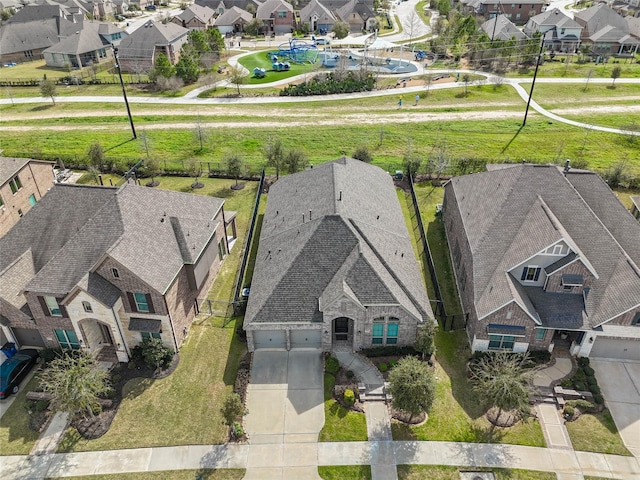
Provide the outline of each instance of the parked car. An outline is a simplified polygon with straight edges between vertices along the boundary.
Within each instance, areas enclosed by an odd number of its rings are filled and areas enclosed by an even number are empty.
[[[312,36],[312,39],[316,45],[330,45],[331,43],[330,39],[328,38],[318,37]]]
[[[6,399],[9,395],[18,393],[20,384],[32,369],[39,359],[39,354],[37,350],[33,349],[25,349],[17,351],[18,353],[4,362],[0,367],[0,399]]]
[[[146,10],[151,11],[157,10],[157,9],[156,5],[152,4],[148,4],[150,5],[146,5],[145,8]]]
[[[117,14],[117,15],[114,16],[116,20],[120,21],[124,21],[125,19],[126,18],[122,15]]]

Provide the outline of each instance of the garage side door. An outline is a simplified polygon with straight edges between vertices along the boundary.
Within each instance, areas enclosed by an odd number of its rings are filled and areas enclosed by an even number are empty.
[[[591,351],[589,356],[593,358],[606,358],[622,360],[633,360],[640,361],[640,339],[618,339],[602,337],[596,337]]]
[[[322,343],[321,330],[291,330],[290,333],[291,348],[313,348],[322,349]]]
[[[286,349],[286,340],[284,331],[272,330],[264,330],[262,331],[256,330],[251,333],[253,333],[254,345],[255,349],[267,348]]]
[[[40,347],[45,347],[45,344],[39,331],[35,329],[17,328],[12,328],[13,334],[19,344],[20,348],[24,348],[25,346]]]

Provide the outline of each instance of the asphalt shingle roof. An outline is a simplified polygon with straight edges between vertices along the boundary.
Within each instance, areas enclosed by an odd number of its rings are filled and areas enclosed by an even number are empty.
[[[566,178],[556,166],[519,165],[514,167],[453,178],[447,188],[452,188],[457,199],[465,229],[473,255],[474,300],[479,319],[516,297],[506,272],[558,240],[566,241],[587,267],[595,271],[597,276],[587,297],[585,325],[593,327],[640,304],[640,270],[631,258],[636,255],[640,226],[624,209],[611,202],[618,202],[610,190],[603,187],[595,173],[569,173]],[[617,225],[618,219],[628,219],[621,224]]]
[[[331,301],[341,294],[353,295],[361,304],[390,303],[400,304],[419,318],[431,317],[432,313],[391,178],[383,170],[353,159],[343,158],[279,180],[270,188],[244,325],[260,322],[307,322],[322,321],[318,303]]]

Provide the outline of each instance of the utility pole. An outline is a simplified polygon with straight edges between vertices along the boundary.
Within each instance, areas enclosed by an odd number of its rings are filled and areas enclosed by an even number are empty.
[[[112,48],[113,48],[116,65],[122,89],[122,91],[132,132],[133,136],[133,139],[136,139],[137,137],[129,105],[126,93],[125,85],[123,80],[118,54],[118,48],[112,44]]]
[[[534,75],[528,99],[524,117],[522,126],[523,128],[526,124],[527,117],[533,92],[538,71],[543,50],[544,42],[544,34],[541,34],[540,41],[540,46],[535,68]]]

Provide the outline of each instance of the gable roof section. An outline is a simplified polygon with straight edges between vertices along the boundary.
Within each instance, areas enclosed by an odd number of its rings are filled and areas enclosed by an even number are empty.
[[[553,166],[520,165],[509,168],[459,177],[451,180],[451,187],[458,202],[465,230],[473,255],[474,298],[479,319],[514,297],[504,273],[540,250],[545,244],[549,245],[560,239],[567,241],[587,267],[597,274],[586,301],[586,311],[589,316],[584,325],[596,325],[640,303],[640,270],[631,258],[636,250],[635,244],[629,246],[630,254],[621,245],[640,237],[640,224],[625,221],[618,232],[617,218],[631,215],[609,204],[612,198],[617,201],[610,190],[598,187],[596,174],[569,174],[566,179],[559,169]],[[589,203],[602,202],[599,209],[591,209]],[[582,183],[580,193],[570,182]],[[593,188],[584,198],[579,194]],[[607,228],[610,223],[612,231]]]
[[[322,3],[318,0],[311,0],[306,6],[301,9],[300,14],[302,21],[305,21],[309,19],[314,15],[317,16],[319,21],[334,20],[334,17],[330,10]]]
[[[583,10],[574,13],[574,19],[579,23],[584,24],[588,35],[590,37],[607,26],[613,27],[624,34],[629,33],[629,26],[622,16],[621,16],[608,6],[604,4],[599,4]]]
[[[375,15],[369,6],[361,0],[352,0],[335,10],[338,17],[346,21],[352,13],[357,13],[363,20],[367,20]]]
[[[189,34],[189,30],[172,22],[164,24],[159,24],[151,19],[124,38],[119,45],[119,56],[124,59],[136,59],[147,60],[153,58],[156,47],[161,46],[168,46]]]
[[[0,185],[4,185],[17,174],[26,166],[30,163],[34,163],[48,165],[53,169],[54,163],[42,160],[37,160],[25,158],[0,157]]]
[[[10,23],[0,26],[0,51],[3,55],[13,53],[47,48],[58,42],[60,35],[70,34],[75,29],[79,28],[77,24],[71,22],[63,18],[50,18],[45,20],[38,20],[22,23]]]
[[[517,40],[522,40],[528,37],[519,29],[504,15],[498,15],[485,22],[481,25],[481,29],[493,40],[497,39],[504,40],[509,40],[514,37]]]
[[[46,49],[43,53],[78,54],[93,52],[100,49],[106,48],[105,45],[97,31],[91,28],[83,28],[83,29],[68,37],[64,38],[58,43]]]
[[[265,19],[271,18],[275,11],[287,11],[293,13],[294,9],[291,4],[283,0],[267,0],[257,7],[256,14],[256,18]]]
[[[533,23],[540,27],[543,26],[566,28],[582,28],[580,25],[557,8],[552,8],[530,18],[529,22]]]
[[[234,6],[227,10],[215,20],[214,25],[219,26],[233,25],[240,19],[247,23],[253,19],[253,15],[246,11],[238,7]]]
[[[417,317],[432,316],[428,300],[391,179],[386,172],[353,159],[343,158],[281,179],[271,187],[263,224],[250,295],[244,325],[261,322],[321,322],[322,316],[318,306],[320,299],[330,302],[344,291],[355,296],[361,304],[384,303],[401,304]]]
[[[194,19],[201,21],[203,23],[207,24],[215,14],[214,10],[206,6],[199,5],[197,4],[193,4],[188,7],[178,15],[176,17],[185,22],[189,22]]]

